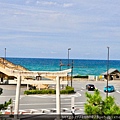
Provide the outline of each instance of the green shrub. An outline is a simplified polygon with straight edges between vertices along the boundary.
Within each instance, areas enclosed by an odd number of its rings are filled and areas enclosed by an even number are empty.
[[[28,90],[24,91],[24,94],[28,95],[31,94],[56,94],[56,90],[52,89],[44,89],[42,90]],[[69,94],[74,93],[74,88],[69,86],[68,87],[67,85],[65,90],[61,90],[60,93],[63,94]]]
[[[28,95],[31,94],[55,94],[57,92],[55,90],[51,89],[45,89],[41,90],[28,90],[24,91],[24,94]]]
[[[63,94],[69,94],[74,93],[74,88],[70,86],[66,86],[66,89],[65,90],[61,90],[60,93]]]
[[[2,104],[0,104],[0,110],[4,108],[4,105]]]
[[[73,89],[75,89],[70,86],[66,86],[66,90]]]
[[[73,78],[88,78],[88,76],[87,76],[75,75],[77,76],[73,76]]]
[[[9,105],[12,103],[12,99],[10,99],[7,103],[5,100],[4,104],[0,104],[0,111],[2,109],[6,109],[8,106]]]

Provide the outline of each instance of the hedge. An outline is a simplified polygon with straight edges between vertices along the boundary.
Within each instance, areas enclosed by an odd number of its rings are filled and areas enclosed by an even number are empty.
[[[28,95],[31,94],[56,94],[56,90],[50,89],[44,89],[42,90],[28,90],[24,91],[24,94]],[[66,86],[66,89],[60,91],[60,94],[69,94],[74,93],[74,88],[69,86]]]
[[[24,91],[24,94],[28,95],[31,94],[55,94],[56,92],[56,91],[52,89],[47,89],[49,90],[45,89],[43,90],[28,90]]]
[[[87,74],[86,76],[76,75],[77,76],[73,76],[73,78],[88,78]]]

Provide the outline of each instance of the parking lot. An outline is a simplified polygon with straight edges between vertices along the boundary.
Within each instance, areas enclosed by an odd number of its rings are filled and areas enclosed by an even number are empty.
[[[73,105],[72,100],[73,96],[74,98],[74,105],[78,110],[75,112],[83,114],[84,112],[84,105],[86,101],[86,99],[85,92],[89,92],[89,93],[93,94],[94,91],[87,91],[86,88],[86,84],[90,83],[95,85],[95,87],[99,90],[101,95],[103,98],[103,100],[106,96],[106,94],[103,90],[107,83],[106,81],[89,81],[85,80],[87,81],[73,81],[73,86],[76,92],[75,94],[69,95],[61,95],[61,109],[64,110],[65,110],[70,113],[71,107]],[[46,111],[46,112],[51,110],[55,111],[56,109],[56,95],[24,95],[23,93],[26,88],[27,87],[23,86],[21,87],[20,104],[20,110],[29,111],[34,111],[38,112],[42,110]],[[15,100],[15,94],[16,86],[14,85],[0,85],[4,90],[3,89],[3,93],[0,97],[0,103],[4,103],[4,102],[9,100],[11,97],[14,102]],[[115,85],[114,86],[116,90],[115,92],[109,93],[107,94],[115,97],[116,104],[120,105],[119,100],[120,102],[120,82],[118,81],[109,81],[109,84]]]

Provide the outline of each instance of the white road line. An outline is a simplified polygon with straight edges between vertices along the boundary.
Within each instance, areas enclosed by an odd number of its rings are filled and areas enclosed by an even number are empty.
[[[54,103],[33,103],[29,104],[20,104],[20,106],[32,106],[35,105],[33,106],[38,105],[36,106],[41,105],[47,105],[56,104]]]
[[[16,97],[14,96],[0,96],[0,98],[5,97],[6,98],[7,97],[11,98],[12,97]]]
[[[70,101],[70,97],[69,99],[64,99],[64,101]],[[55,101],[57,100],[52,100]]]
[[[46,105],[57,104],[55,103],[51,103],[47,102],[49,103],[35,103],[25,104],[27,103],[23,104],[19,104],[23,106],[34,105]],[[75,102],[75,105],[84,106],[84,103],[86,102]],[[66,104],[71,105],[71,103],[69,102],[65,103],[61,102],[62,106],[64,103],[64,105],[68,105]]]
[[[120,91],[115,91],[118,93],[120,93]]]
[[[16,95],[12,96],[14,95],[10,96],[4,96],[0,95],[0,98],[5,97],[10,97],[8,98],[13,97],[17,96]],[[26,96],[27,95],[20,95],[20,98],[22,98]]]
[[[29,97],[33,97],[46,98],[56,98],[56,95],[30,95],[27,97],[31,96]],[[72,95],[61,95],[61,98],[67,98],[76,97],[80,97],[82,95],[80,93],[76,92],[76,94]]]
[[[98,89],[99,91],[105,94],[107,94],[102,90]]]
[[[77,91],[78,96],[80,96],[82,95],[78,92]]]

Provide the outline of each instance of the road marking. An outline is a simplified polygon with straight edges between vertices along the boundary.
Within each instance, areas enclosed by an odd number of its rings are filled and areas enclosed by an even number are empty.
[[[120,93],[120,91],[115,91],[118,93]]]
[[[0,95],[0,97],[16,97],[16,95],[12,96],[14,95],[8,96],[4,96]],[[20,95],[21,98],[27,96],[25,95]]]
[[[33,97],[46,98],[56,98],[56,95],[30,95],[27,97]],[[76,94],[72,95],[61,95],[61,98],[67,98],[76,97],[80,97],[82,95],[80,93],[76,92]]]
[[[102,90],[98,89],[99,91],[105,94],[107,94]]]
[[[53,102],[54,103],[50,103],[49,102],[45,103],[35,103],[25,104],[27,103],[23,104],[19,104],[23,106],[34,105],[45,105],[49,104],[47,105],[53,104],[57,104]],[[84,106],[84,103],[86,102],[75,102],[75,105],[78,104],[77,107],[79,105],[80,106]],[[66,105],[71,105],[71,103],[69,102],[65,103],[61,102],[62,106],[63,104]]]
[[[84,89],[86,88],[82,87],[80,88]]]
[[[16,97],[14,96],[0,96],[1,98],[4,97],[10,97],[8,98],[12,97]]]
[[[71,99],[72,98],[68,98],[64,99],[61,99],[61,101],[70,101]],[[54,101],[56,101],[56,99],[51,100]]]
[[[77,91],[78,96],[80,96],[82,95],[78,92]]]

